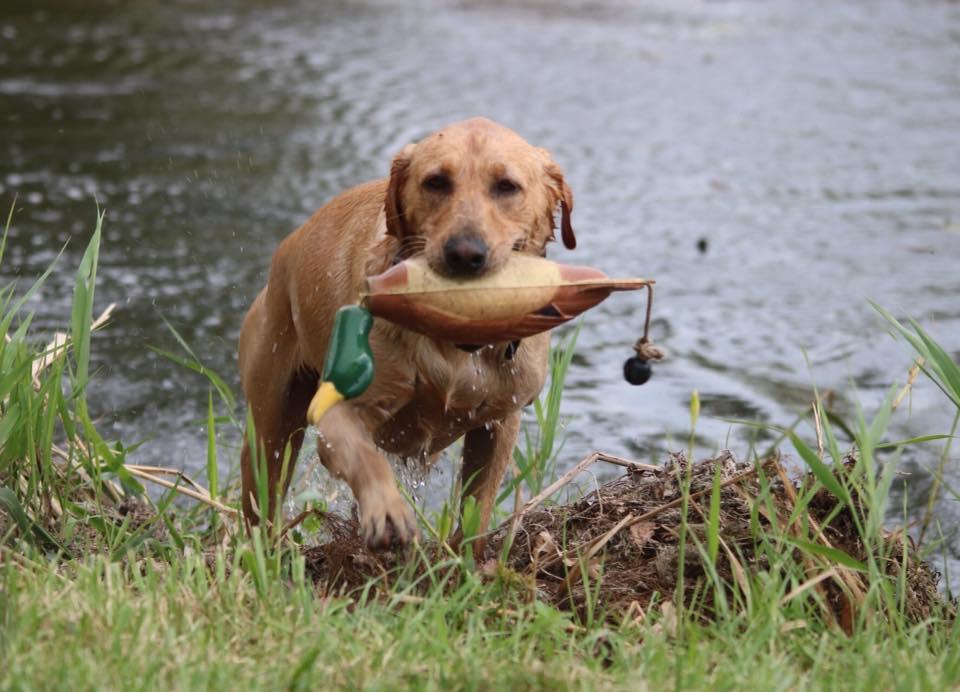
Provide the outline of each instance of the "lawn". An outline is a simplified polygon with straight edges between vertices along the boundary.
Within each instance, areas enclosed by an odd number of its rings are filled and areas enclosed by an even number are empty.
[[[936,573],[924,563],[927,547],[888,527],[894,460],[905,445],[938,443],[949,459],[949,435],[890,442],[886,431],[911,383],[894,386],[878,411],[839,422],[812,391],[814,439],[803,440],[795,424],[779,430],[782,450],[805,462],[807,474],[785,481],[773,456],[743,449],[741,462],[726,471],[716,459],[693,464],[674,457],[657,470],[635,468],[627,474],[641,487],[668,488],[673,497],[621,496],[621,510],[608,501],[588,526],[577,526],[572,509],[611,495],[574,499],[571,505],[542,504],[511,515],[557,477],[557,424],[563,377],[573,345],[570,339],[554,350],[552,384],[536,407],[500,508],[503,528],[491,535],[486,556],[449,548],[457,489],[438,511],[420,512],[422,543],[401,554],[378,557],[344,539],[352,565],[363,565],[346,581],[327,559],[338,537],[321,506],[290,530],[241,530],[236,488],[221,488],[214,442],[217,425],[242,425],[232,393],[184,347],[174,358],[210,380],[209,455],[204,485],[130,462],[131,449],[100,435],[85,398],[97,322],[93,309],[102,215],[77,274],[71,322],[50,344],[34,337],[23,305],[47,275],[21,295],[11,285],[0,293],[0,459],[0,686],[5,689],[276,688],[448,689],[563,688],[945,689],[960,685],[960,643],[955,604],[936,590]],[[930,377],[944,390],[944,406],[960,408],[960,367],[917,325],[906,326],[882,313],[921,358],[916,375]],[[697,427],[697,396],[691,400],[691,431]],[[145,494],[143,482],[159,487],[162,493]]]

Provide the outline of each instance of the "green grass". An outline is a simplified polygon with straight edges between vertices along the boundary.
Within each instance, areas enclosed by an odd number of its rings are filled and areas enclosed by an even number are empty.
[[[743,558],[725,542],[718,476],[700,502],[683,496],[682,549],[696,555],[703,568],[697,592],[677,609],[657,600],[644,611],[608,608],[595,594],[580,617],[533,598],[529,579],[504,568],[482,574],[467,556],[447,552],[441,560],[370,582],[361,595],[326,594],[312,583],[294,537],[259,531],[247,537],[230,514],[199,503],[189,509],[174,509],[172,490],[153,503],[156,512],[144,521],[117,511],[120,490],[142,498],[144,490],[127,465],[132,447],[102,438],[89,414],[85,393],[95,341],[93,305],[102,214],[77,274],[70,330],[50,348],[36,340],[23,306],[47,275],[21,294],[12,286],[0,291],[0,558],[0,689],[234,688],[495,689],[513,688],[626,689],[945,689],[960,684],[960,629],[946,606],[911,614],[907,571],[896,568],[912,550],[908,541],[883,540],[893,465],[877,458],[936,437],[890,442],[886,427],[897,412],[895,388],[876,413],[845,422],[858,453],[839,473],[848,451],[816,391],[814,395],[823,450],[792,427],[781,431],[812,474],[786,514],[773,507],[772,479],[763,476],[751,519],[751,538],[763,565],[731,580],[720,567]],[[556,465],[563,380],[576,334],[551,356],[552,379],[516,454],[514,475],[501,496],[503,514],[512,510],[517,491],[528,498],[552,480]],[[236,493],[219,478],[214,427],[242,421],[223,381],[203,367],[181,339],[187,357],[170,355],[209,379],[207,477],[210,498],[236,506]],[[840,499],[835,517],[848,515],[865,549],[858,559],[824,542],[806,507],[824,487]],[[959,369],[917,324],[911,332],[898,324],[899,331],[927,360],[927,372],[945,390],[945,405],[957,404]],[[854,607],[848,631],[834,622],[812,577],[841,590]],[[449,535],[458,498],[453,490],[446,510],[434,515],[423,532],[442,538]],[[588,565],[578,565],[591,588],[596,584]],[[695,397],[690,409],[693,435],[698,415]],[[52,356],[43,369],[34,367],[44,354]],[[768,515],[777,519],[765,530],[760,519]]]
[[[669,628],[653,623],[584,627],[567,614],[542,604],[513,602],[477,579],[468,579],[447,594],[429,594],[423,602],[403,603],[398,597],[354,607],[347,600],[320,598],[303,578],[273,581],[263,593],[240,568],[218,577],[195,555],[168,563],[122,564],[94,556],[59,572],[46,563],[6,564],[0,608],[3,633],[0,683],[5,689],[176,688],[334,688],[395,689],[403,685],[421,689],[536,687],[584,689],[620,688],[881,689],[947,689],[960,677],[960,652],[954,628],[920,627],[893,632],[881,627],[868,628],[849,637],[782,619],[775,608],[764,608],[749,620],[685,628],[681,638],[673,638]]]

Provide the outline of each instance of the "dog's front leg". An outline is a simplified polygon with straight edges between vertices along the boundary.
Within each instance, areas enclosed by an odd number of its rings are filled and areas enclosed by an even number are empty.
[[[502,480],[513,453],[520,427],[521,413],[518,409],[503,419],[468,431],[464,438],[462,475],[464,488],[464,497],[473,496],[476,500],[480,519],[478,532],[482,534],[486,532]],[[474,552],[478,555],[483,552],[485,542],[481,537],[474,545]]]
[[[370,547],[387,547],[393,542],[404,544],[410,541],[416,533],[416,526],[411,508],[398,491],[395,478],[389,463],[372,442],[371,435],[349,403],[340,403],[332,408],[318,424],[318,452],[322,463],[333,475],[346,481],[359,505],[362,536]]]

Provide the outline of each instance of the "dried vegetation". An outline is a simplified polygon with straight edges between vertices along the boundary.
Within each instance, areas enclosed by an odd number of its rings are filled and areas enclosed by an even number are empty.
[[[727,603],[748,603],[758,573],[780,568],[770,556],[792,550],[795,564],[802,565],[804,577],[785,598],[814,597],[825,620],[849,632],[864,603],[868,584],[862,566],[879,554],[884,577],[904,588],[904,616],[912,623],[922,622],[944,603],[938,588],[939,575],[930,565],[918,559],[910,541],[900,532],[883,532],[879,550],[866,546],[849,507],[844,507],[823,487],[813,492],[799,512],[797,502],[816,481],[810,476],[790,480],[780,460],[773,457],[760,464],[738,463],[728,451],[690,465],[682,454],[674,454],[662,468],[614,459],[628,471],[572,503],[544,506],[538,497],[491,532],[478,567],[488,575],[508,576],[532,597],[581,614],[587,607],[600,608],[615,617],[631,611],[642,617],[651,608],[680,599],[708,619],[715,610],[719,584]],[[381,576],[388,585],[390,572],[410,563],[409,554],[369,552],[358,538],[353,520],[326,515],[327,541],[304,550],[309,571],[326,590],[347,592]],[[711,561],[711,507],[715,486],[719,489],[715,512],[714,557]],[[428,558],[444,555],[439,545],[428,543],[422,554]],[[580,469],[608,457],[596,453],[579,464]]]

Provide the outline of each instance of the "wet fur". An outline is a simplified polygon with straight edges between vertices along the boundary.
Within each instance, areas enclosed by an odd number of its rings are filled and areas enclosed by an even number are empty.
[[[479,117],[449,126],[402,150],[393,161],[389,178],[363,184],[338,195],[281,243],[272,260],[268,282],[247,313],[240,335],[239,357],[242,382],[273,493],[267,516],[273,516],[276,500],[285,495],[293,468],[280,478],[285,446],[295,461],[304,436],[307,407],[316,388],[336,309],[357,302],[365,278],[412,254],[424,254],[433,268],[444,272],[443,246],[455,233],[477,233],[490,249],[486,271],[496,270],[515,251],[541,255],[554,234],[554,210],[562,206],[561,236],[568,247],[576,245],[569,219],[574,200],[561,171],[546,151],[532,146],[510,130]],[[370,339],[376,365],[375,379],[363,396],[334,406],[319,423],[319,458],[332,474],[346,480],[359,504],[362,533],[370,545],[408,542],[416,531],[412,511],[400,494],[384,452],[432,460],[456,439],[464,435],[462,475],[467,493],[476,497],[484,531],[518,435],[521,407],[532,401],[542,389],[546,373],[549,334],[524,339],[514,353],[507,342],[488,346],[472,354],[377,319]],[[245,439],[241,460],[243,510],[248,523],[259,521],[251,451]],[[451,180],[450,190],[440,195],[423,184],[433,174]],[[518,184],[520,193],[502,194],[496,184],[506,178]]]

